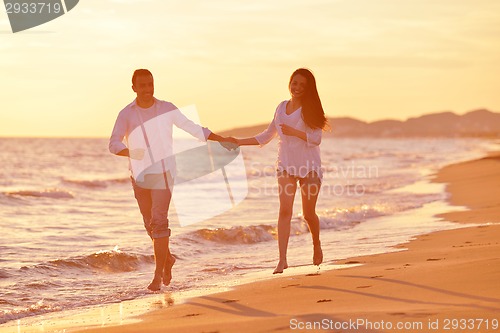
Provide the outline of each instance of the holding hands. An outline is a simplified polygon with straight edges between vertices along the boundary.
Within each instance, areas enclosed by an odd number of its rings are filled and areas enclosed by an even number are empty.
[[[239,146],[238,139],[237,139],[233,137],[226,137],[221,141],[219,142],[223,147],[229,151],[230,151],[237,149]]]
[[[219,142],[223,147],[229,151],[235,150],[239,147],[238,140],[235,138],[231,137],[228,137],[224,138]],[[136,160],[138,161],[143,159],[145,154],[145,149],[137,148],[139,149],[130,149],[127,154],[131,159]]]

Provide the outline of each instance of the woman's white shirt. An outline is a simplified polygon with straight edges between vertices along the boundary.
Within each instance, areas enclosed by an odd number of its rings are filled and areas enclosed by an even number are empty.
[[[322,176],[320,150],[320,146],[322,135],[322,129],[312,129],[306,125],[302,118],[302,108],[296,109],[290,116],[286,112],[286,107],[289,101],[282,101],[277,108],[273,120],[265,131],[254,137],[259,143],[262,146],[270,142],[275,136],[279,136],[278,151],[278,158],[276,164],[277,171],[286,171],[288,174],[303,178],[311,171],[316,171],[321,180]],[[281,128],[280,124],[284,124],[306,133],[307,141],[294,136],[284,135]]]

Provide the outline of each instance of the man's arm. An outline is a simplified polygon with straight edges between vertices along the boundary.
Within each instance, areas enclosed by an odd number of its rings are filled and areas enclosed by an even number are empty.
[[[251,138],[235,139],[235,143],[239,146],[254,145],[260,145],[259,141],[254,137],[249,137]]]
[[[223,137],[212,132],[211,132],[207,138],[209,140],[221,142],[222,141],[227,141],[226,138]]]
[[[121,156],[131,157],[130,156],[129,150],[130,149],[126,148],[122,150],[117,153],[116,154],[116,155]]]
[[[144,158],[145,150],[143,149],[136,149],[130,150],[127,148],[125,148],[117,153],[116,155],[121,156],[125,156],[135,160],[141,160]]]
[[[129,156],[129,152],[127,146],[123,142],[126,132],[126,120],[123,113],[124,111],[123,109],[119,114],[116,120],[111,136],[109,140],[109,151],[113,154],[123,156]]]

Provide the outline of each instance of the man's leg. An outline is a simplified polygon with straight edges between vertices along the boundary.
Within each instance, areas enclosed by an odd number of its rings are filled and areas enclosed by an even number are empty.
[[[149,290],[155,291],[160,290],[163,274],[163,270],[165,265],[166,259],[170,254],[169,251],[169,237],[163,237],[159,238],[154,238],[153,242],[155,261],[155,268],[154,277],[152,281],[148,287]]]
[[[166,287],[170,284],[172,277],[172,268],[176,261],[176,259],[172,254],[168,248],[168,254],[167,254],[164,266],[163,273],[163,283]],[[170,172],[166,172],[168,173],[163,174],[163,180],[162,185],[165,184],[166,188],[170,189],[170,199],[172,195],[174,181],[172,177],[171,176]],[[163,164],[164,169],[166,169],[165,165]]]
[[[153,189],[151,191],[152,205],[152,210],[151,226],[155,258],[155,271],[153,280],[147,288],[151,290],[160,290],[162,279],[164,276],[164,269],[167,268],[167,271],[170,275],[167,285],[170,281],[171,277],[170,271],[173,265],[173,263],[169,266],[167,260],[172,257],[169,248],[169,241],[170,233],[168,215],[168,211],[172,195],[170,189],[163,189],[159,190]]]
[[[137,185],[133,178],[131,178],[135,198],[136,198],[141,214],[143,217],[144,226],[147,232],[151,239],[153,238],[152,235],[151,223],[152,213],[152,205],[151,190],[146,188],[141,187]]]
[[[172,277],[172,268],[176,262],[176,258],[172,255],[170,251],[166,258],[163,274],[163,283],[166,287],[170,284]]]

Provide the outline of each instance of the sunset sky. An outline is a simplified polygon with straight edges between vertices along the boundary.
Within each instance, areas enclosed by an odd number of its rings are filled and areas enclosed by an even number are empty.
[[[439,111],[453,111],[459,114],[478,108],[500,111],[500,0],[335,0],[326,1],[268,0],[241,1],[233,0],[81,0],[75,8],[62,17],[24,32],[12,33],[5,10],[0,11],[0,136],[108,137],[119,111],[136,96],[131,89],[131,75],[135,68],[148,68],[154,73],[157,98],[168,100],[179,106],[196,105],[202,124],[215,131],[270,122],[277,104],[289,96],[287,85],[290,74],[298,67],[308,67],[315,73],[324,108],[329,117],[349,116],[367,121],[391,118],[401,119]]]

